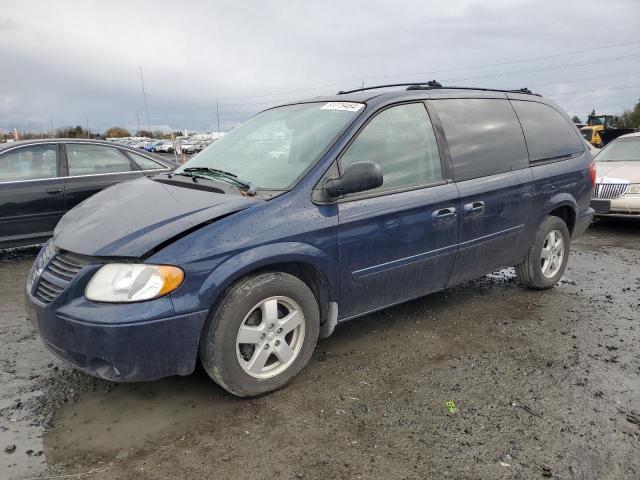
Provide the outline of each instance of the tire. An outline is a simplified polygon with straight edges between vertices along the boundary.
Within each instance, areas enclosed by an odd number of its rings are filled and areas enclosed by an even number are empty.
[[[309,287],[296,277],[282,272],[265,272],[246,277],[229,288],[214,309],[205,326],[200,343],[200,360],[208,375],[218,384],[232,394],[242,397],[251,397],[274,391],[286,385],[310,360],[318,338],[320,321],[318,303]]]
[[[570,233],[565,223],[561,218],[554,216],[547,216],[539,226],[525,260],[514,267],[517,279],[521,285],[533,289],[548,289],[555,285],[563,275],[568,260],[570,249]],[[557,245],[557,237],[562,241],[562,252],[551,244]],[[550,265],[551,258],[555,259]],[[561,258],[557,257],[561,252]],[[544,258],[548,259],[546,263]]]

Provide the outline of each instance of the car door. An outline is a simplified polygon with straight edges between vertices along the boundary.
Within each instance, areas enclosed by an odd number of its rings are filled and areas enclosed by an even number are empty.
[[[342,296],[339,315],[343,319],[426,294],[444,287],[448,280],[457,250],[458,228],[458,191],[454,184],[446,181],[434,130],[424,103],[410,103],[388,107],[371,119],[339,158],[338,163],[341,172],[349,164],[356,161],[373,161],[381,167],[385,181],[380,188],[340,199],[338,205],[339,228],[338,237]]]
[[[7,150],[0,155],[0,245],[5,247],[38,242],[51,235],[55,226],[64,212],[64,180],[60,178],[59,147],[56,143],[28,145]]]
[[[66,143],[64,147],[66,152],[66,175],[65,181],[66,199],[66,210],[70,209],[90,196],[107,187],[123,181],[145,175],[134,163],[117,148],[105,145],[88,143]]]
[[[529,164],[524,136],[513,108],[506,98],[466,98],[434,100],[430,101],[442,123],[451,159],[453,175],[460,194],[460,213],[459,250],[449,285],[459,283],[520,261],[528,245],[524,231],[531,213],[533,176]]]

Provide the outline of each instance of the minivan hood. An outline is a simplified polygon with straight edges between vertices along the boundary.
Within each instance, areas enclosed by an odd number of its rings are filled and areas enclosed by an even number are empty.
[[[627,181],[630,183],[640,183],[640,161],[605,161],[598,162],[596,157],[596,174],[598,183],[623,183],[619,181]]]
[[[177,236],[190,229],[261,202],[257,199],[188,188],[161,183],[147,178],[143,178],[117,184],[94,195],[65,214],[57,225],[54,235],[54,245],[61,249],[80,254],[96,256],[141,257],[158,245]]]

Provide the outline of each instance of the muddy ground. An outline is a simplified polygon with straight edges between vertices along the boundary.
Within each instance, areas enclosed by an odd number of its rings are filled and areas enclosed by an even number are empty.
[[[0,479],[28,478],[155,479],[161,478],[262,479],[338,479],[511,478],[640,479],[640,221],[597,221],[583,238],[575,242],[564,280],[552,290],[541,292],[520,289],[509,270],[339,326],[331,338],[321,341],[309,366],[286,389],[252,401],[233,398],[211,382],[201,370],[188,377],[133,384],[111,384],[73,371],[48,354],[24,317],[22,288],[34,251],[6,253],[0,263]],[[12,454],[3,450],[15,444]]]

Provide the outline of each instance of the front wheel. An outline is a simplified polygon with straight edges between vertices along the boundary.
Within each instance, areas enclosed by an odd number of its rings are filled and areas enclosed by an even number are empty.
[[[547,216],[539,226],[526,258],[523,262],[515,266],[515,270],[518,281],[524,286],[534,289],[548,289],[557,283],[563,275],[569,257],[570,241],[570,233],[565,223],[561,218],[553,216]]]
[[[229,392],[242,397],[250,397],[273,391],[287,384],[308,362],[314,350],[319,331],[319,311],[317,301],[308,286],[296,277],[282,272],[266,272],[247,277],[230,288],[214,310],[204,330],[200,345],[200,359],[210,377]]]

